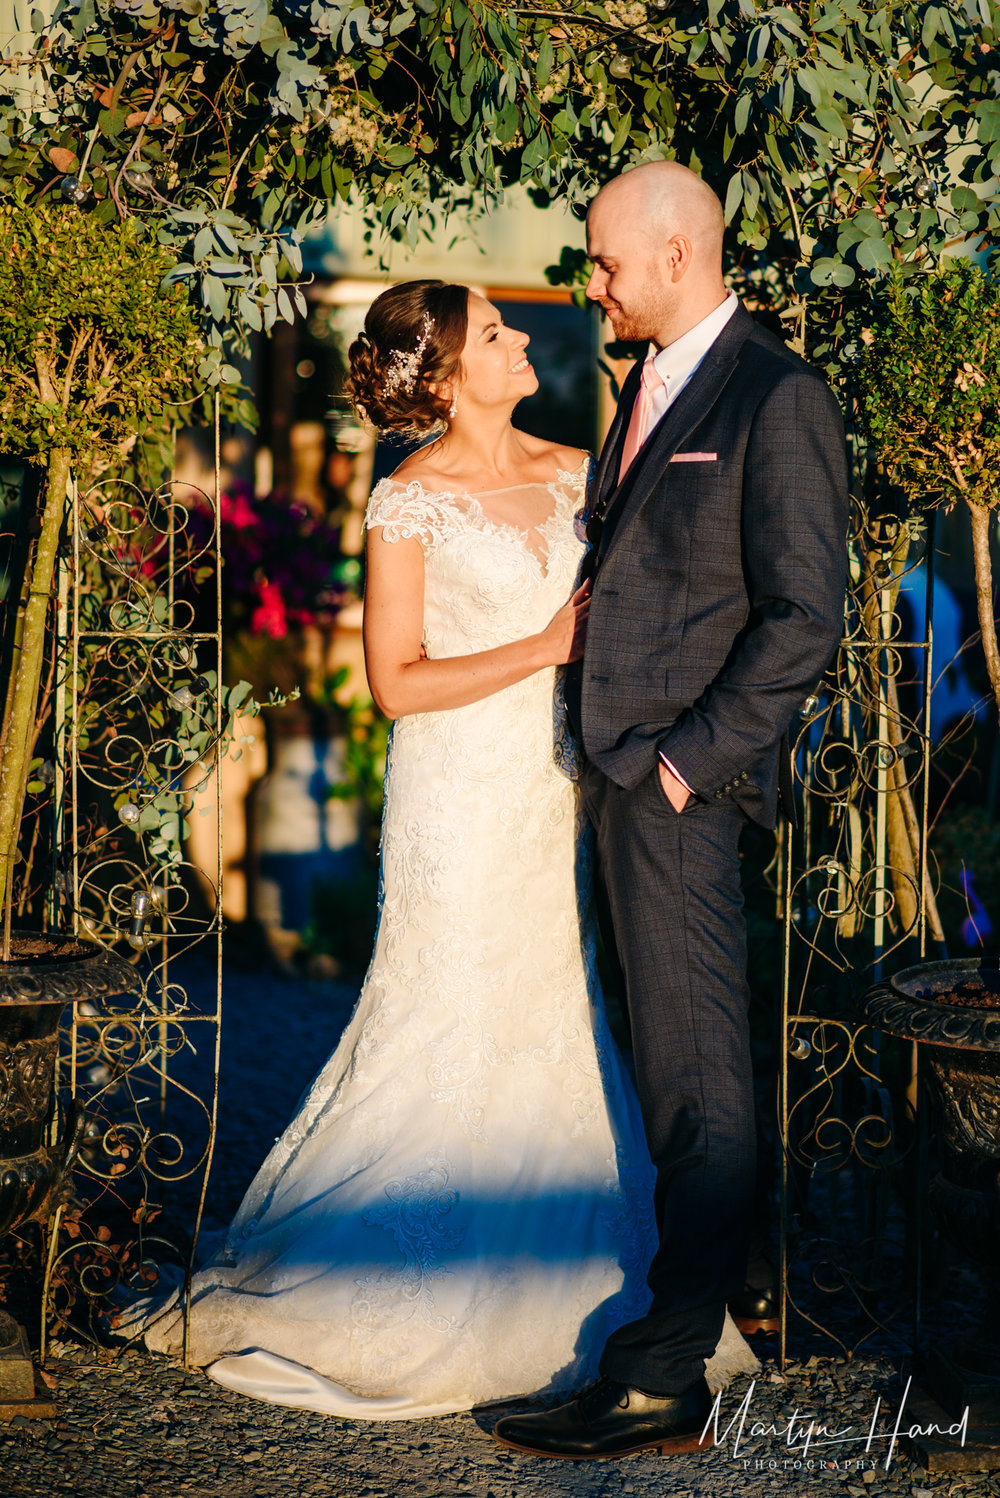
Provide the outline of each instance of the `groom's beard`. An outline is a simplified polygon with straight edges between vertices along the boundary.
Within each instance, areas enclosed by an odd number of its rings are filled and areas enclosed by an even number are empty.
[[[652,339],[646,321],[635,318],[629,318],[621,309],[616,309],[617,316],[612,317],[610,310],[606,308],[616,337],[621,342],[648,342]]]
[[[651,296],[627,308],[609,298],[601,298],[599,303],[611,323],[617,339],[626,342],[656,342],[657,332],[670,322],[669,297],[662,295],[658,297]]]

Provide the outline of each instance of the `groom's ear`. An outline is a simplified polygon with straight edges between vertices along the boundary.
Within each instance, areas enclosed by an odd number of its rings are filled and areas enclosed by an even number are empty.
[[[683,278],[690,268],[693,261],[693,243],[686,235],[679,233],[673,233],[667,240],[664,252],[671,280],[677,281]]]

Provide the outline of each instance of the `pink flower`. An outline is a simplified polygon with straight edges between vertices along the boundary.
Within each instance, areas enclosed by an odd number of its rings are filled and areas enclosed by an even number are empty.
[[[223,525],[230,525],[239,530],[250,529],[258,524],[258,518],[255,512],[252,493],[247,485],[235,484],[232,492],[225,492],[221,495],[220,506],[220,517]]]
[[[278,586],[266,581],[259,584],[257,590],[260,602],[251,614],[250,627],[254,634],[265,633],[274,639],[284,638],[288,632],[288,621],[284,601]]]
[[[341,562],[339,527],[324,517],[316,517],[308,507],[279,493],[257,498],[248,484],[236,480],[220,497],[223,606],[227,632],[243,631],[280,640],[298,628],[331,625],[344,599],[345,589],[337,573]],[[214,524],[210,505],[194,506],[189,514],[188,533],[192,558],[211,549]],[[192,576],[193,592],[198,590],[199,580]]]

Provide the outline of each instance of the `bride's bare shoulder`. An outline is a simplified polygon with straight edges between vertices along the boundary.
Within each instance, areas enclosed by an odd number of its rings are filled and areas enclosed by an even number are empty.
[[[586,450],[538,438],[526,433],[518,432],[517,436],[523,443],[532,460],[540,466],[550,466],[561,472],[574,473],[590,460],[590,455]]]
[[[431,442],[405,458],[389,477],[388,482],[403,488],[416,481],[424,488],[442,487],[445,476],[437,469],[435,462],[437,443]]]

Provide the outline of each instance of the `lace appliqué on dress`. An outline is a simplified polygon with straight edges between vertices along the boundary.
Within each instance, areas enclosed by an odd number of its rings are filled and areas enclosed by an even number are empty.
[[[386,540],[418,539],[425,549],[431,549],[450,532],[454,533],[461,528],[461,515],[451,495],[427,493],[416,480],[402,487],[393,480],[387,479],[379,482],[372,491],[366,511],[365,528],[383,527]]]

